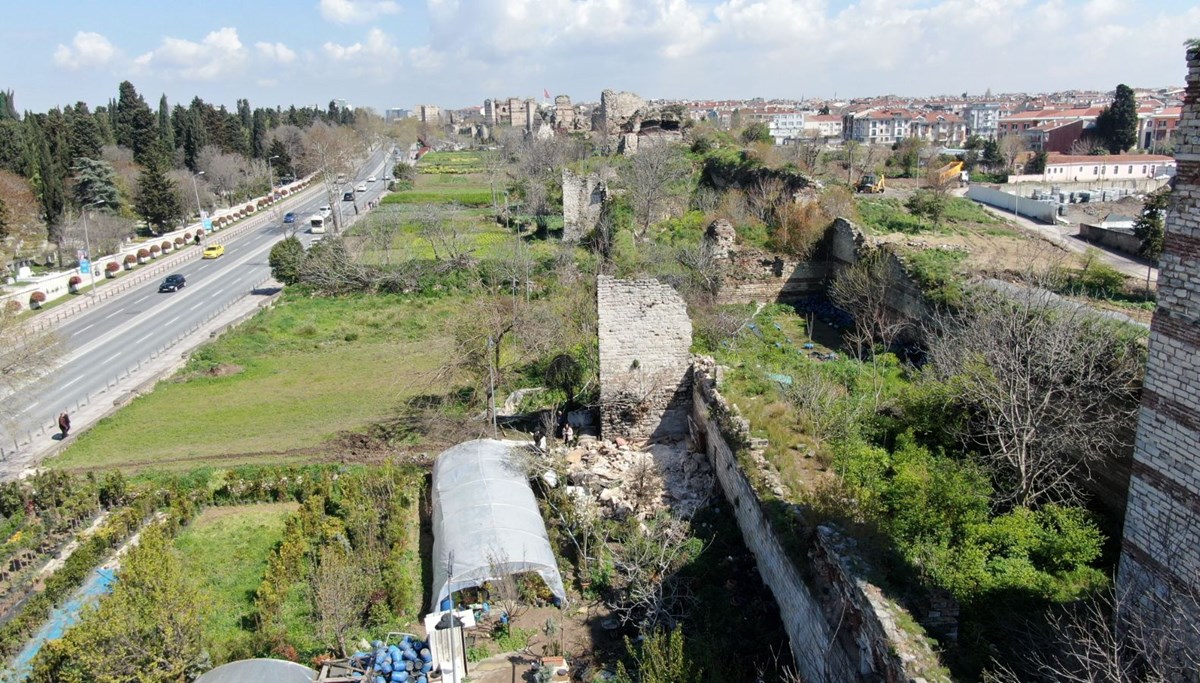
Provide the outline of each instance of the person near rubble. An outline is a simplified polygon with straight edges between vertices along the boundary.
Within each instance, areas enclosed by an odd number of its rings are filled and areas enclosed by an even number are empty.
[[[569,446],[573,446],[575,437],[573,428],[569,422],[563,427],[563,439],[565,444]]]
[[[65,439],[68,435],[71,426],[68,414],[64,411],[58,416],[57,423],[61,434],[61,438]]]

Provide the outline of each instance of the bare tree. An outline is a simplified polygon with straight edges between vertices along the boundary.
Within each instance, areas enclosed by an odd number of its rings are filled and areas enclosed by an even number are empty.
[[[623,624],[636,624],[644,630],[651,630],[658,626],[672,627],[678,622],[690,601],[686,587],[677,576],[678,571],[703,550],[698,541],[690,536],[687,522],[662,512],[644,521],[642,527],[631,531],[613,551],[614,566],[616,571],[615,590],[608,600],[610,607]]]
[[[699,293],[702,297],[713,298],[719,293],[724,277],[724,260],[718,257],[708,245],[702,243],[697,245],[686,245],[678,248],[675,253],[675,260],[686,269],[689,288]]]
[[[928,356],[938,377],[955,379],[970,418],[965,439],[980,446],[984,464],[994,472],[1000,500],[1027,506],[1047,500],[1071,500],[1077,498],[1074,479],[1089,474],[1091,464],[1117,455],[1130,447],[1136,416],[1144,359],[1143,332],[1102,317],[1083,306],[1061,300],[1043,289],[1015,287],[1008,294],[980,287],[969,294],[962,312],[940,315],[929,343]]]
[[[335,646],[341,656],[348,656],[350,651],[347,645],[347,639],[351,632],[361,624],[368,583],[362,568],[349,557],[349,551],[336,544],[321,548],[320,560],[312,575],[313,600],[318,622],[318,631],[328,644]]]
[[[328,206],[338,205],[342,188],[338,182],[338,177],[351,173],[355,159],[362,151],[362,140],[351,128],[343,126],[334,127],[318,120],[305,131],[305,153],[303,157],[303,165],[318,173],[325,190]],[[335,232],[339,232],[343,229],[339,211],[333,211]]]
[[[788,160],[795,164],[798,169],[807,174],[812,175],[818,174],[822,170],[821,155],[823,146],[817,139],[798,139],[786,148]]]
[[[748,209],[752,215],[764,224],[777,225],[782,206],[790,202],[791,198],[783,181],[776,177],[765,175],[760,175],[745,188],[745,194]]]
[[[7,306],[0,306],[0,391],[6,394],[19,392],[31,382],[54,368],[63,351],[61,339],[49,330],[34,331],[18,318],[19,311],[13,311]]]
[[[464,229],[460,216],[461,210],[457,204],[422,204],[414,207],[413,214],[415,223],[419,226],[420,234],[431,245],[435,260],[444,260],[456,267],[466,265],[473,249],[467,239],[468,231]]]
[[[204,174],[197,182],[210,184],[214,192],[228,207],[240,200],[242,187],[251,173],[250,167],[245,157],[238,154],[225,153],[218,147],[211,145],[204,147],[198,155],[197,164]],[[189,178],[184,182],[179,183],[181,190],[185,188],[190,189],[191,179]],[[195,199],[183,204],[188,207]]]
[[[513,561],[503,549],[493,547],[487,551],[485,556],[489,566],[488,597],[490,601],[508,615],[509,624],[524,615],[530,607],[522,590],[521,579],[524,562]]]
[[[679,210],[687,190],[686,182],[691,173],[691,168],[681,146],[668,143],[657,143],[640,147],[637,154],[631,158],[620,174],[632,207],[638,239],[645,239],[651,225]]]
[[[94,254],[110,254],[117,253],[124,242],[136,234],[136,226],[134,222],[117,214],[106,211],[92,211],[88,212],[86,237],[83,227],[83,220],[81,215],[72,216],[64,222],[63,235],[61,243],[62,248],[68,252],[74,252],[83,248],[89,243]]]
[[[849,336],[858,356],[863,357],[878,344],[887,351],[910,326],[912,321],[898,312],[889,302],[889,295],[898,284],[897,274],[891,263],[889,254],[881,249],[876,249],[863,255],[855,265],[845,268],[838,273],[829,287],[829,297],[840,307],[853,317],[855,326],[854,332]]]
[[[1000,156],[1004,159],[1006,171],[1010,173],[1014,170],[1015,164],[1017,159],[1028,150],[1028,144],[1023,135],[1017,134],[1009,134],[999,139],[998,144]]]

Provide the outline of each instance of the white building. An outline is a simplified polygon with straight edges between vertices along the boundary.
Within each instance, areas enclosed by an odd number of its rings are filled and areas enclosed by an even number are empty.
[[[1051,153],[1047,158],[1044,177],[1047,182],[1089,182],[1107,180],[1123,180],[1153,178],[1163,176],[1173,176],[1176,171],[1176,160],[1172,157],[1160,155],[1134,155],[1082,156]]]
[[[964,108],[963,113],[968,135],[976,135],[988,139],[994,139],[998,136],[1000,115],[1000,105],[996,103],[973,103]]]
[[[801,137],[804,133],[805,115],[803,111],[793,111],[772,114],[768,122],[770,133],[776,145],[782,145],[789,139]]]

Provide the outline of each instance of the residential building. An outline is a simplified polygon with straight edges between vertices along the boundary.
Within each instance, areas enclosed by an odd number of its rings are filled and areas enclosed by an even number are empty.
[[[842,138],[843,126],[842,116],[817,114],[804,117],[803,137],[825,139]]]
[[[1182,108],[1176,105],[1175,107],[1161,107],[1145,112],[1139,112],[1138,145],[1148,150],[1157,150],[1172,144],[1180,120]]]
[[[999,103],[991,102],[984,103],[972,103],[963,108],[963,117],[966,123],[967,136],[977,136],[987,139],[994,139],[998,136],[1001,108]]]
[[[1061,154],[1070,154],[1073,145],[1084,137],[1085,129],[1084,121],[1080,119],[1072,121],[1051,121],[1027,130],[1022,133],[1028,143],[1029,149],[1035,152],[1055,152]]]
[[[965,120],[961,117],[955,114],[947,112],[929,112],[913,115],[910,126],[910,135],[930,142],[956,145],[965,142],[967,135],[967,128]]]
[[[801,137],[804,132],[805,113],[801,111],[790,111],[771,115],[768,124],[771,135],[777,145],[784,144],[786,140]]]
[[[385,121],[392,122],[411,117],[411,112],[407,109],[401,108],[389,108],[384,111]]]

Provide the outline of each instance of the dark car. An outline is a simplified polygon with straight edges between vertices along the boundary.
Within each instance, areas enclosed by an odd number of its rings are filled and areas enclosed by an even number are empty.
[[[283,218],[283,223],[287,224],[294,223],[296,219],[295,213],[291,212],[287,212]]]
[[[355,197],[354,192],[345,192],[342,197],[343,201],[353,201]]]
[[[184,287],[187,282],[183,274],[173,274],[166,277],[159,288],[159,292],[174,292]]]

